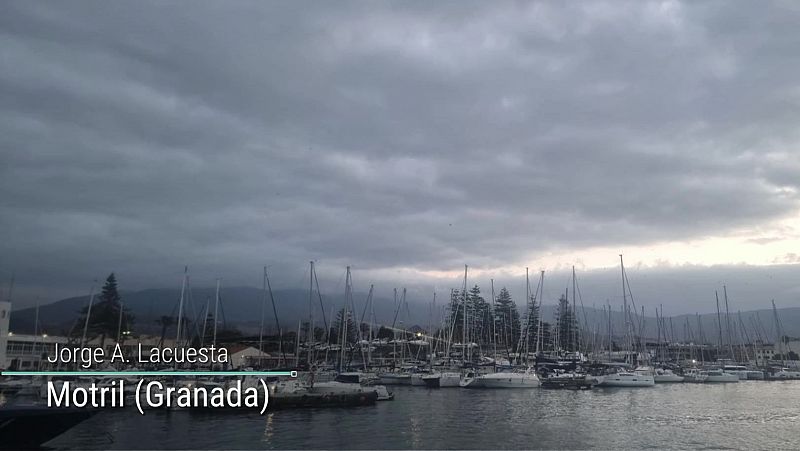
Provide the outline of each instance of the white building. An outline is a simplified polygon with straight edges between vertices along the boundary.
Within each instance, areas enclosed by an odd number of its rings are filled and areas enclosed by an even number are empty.
[[[0,301],[0,369],[4,369],[8,367],[7,362],[7,351],[10,319],[11,303],[6,301]]]
[[[10,332],[6,334],[7,342],[5,361],[5,368],[14,370],[29,371],[39,370],[42,366],[42,361],[55,353],[55,349],[56,343],[64,345],[68,343],[68,339],[65,337],[42,335],[37,335],[17,334]]]
[[[256,348],[251,346],[229,346],[227,348],[229,353],[228,357],[228,361],[231,367],[235,369],[249,367],[258,367],[263,366],[259,363],[264,363],[272,358],[270,355],[264,352],[260,351]]]

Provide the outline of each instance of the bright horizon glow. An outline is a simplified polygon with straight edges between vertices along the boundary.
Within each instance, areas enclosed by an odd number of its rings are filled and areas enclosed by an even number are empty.
[[[800,214],[758,227],[738,229],[724,235],[703,237],[695,239],[658,242],[638,245],[598,246],[581,249],[555,249],[544,254],[533,254],[528,261],[495,267],[469,266],[469,277],[481,278],[519,277],[524,276],[526,266],[532,277],[536,277],[541,269],[547,272],[569,270],[574,266],[581,271],[606,269],[619,266],[619,254],[623,255],[626,267],[647,268],[664,268],[686,266],[700,266],[739,265],[762,266],[789,264],[800,264]],[[415,278],[419,277],[430,280],[451,280],[463,277],[463,267],[450,270],[420,270],[412,267],[372,270],[365,271],[375,275]]]

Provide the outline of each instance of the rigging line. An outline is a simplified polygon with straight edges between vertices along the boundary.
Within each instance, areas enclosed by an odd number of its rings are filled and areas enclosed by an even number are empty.
[[[584,323],[586,328],[589,329],[588,321],[588,317],[586,313],[586,309],[585,309],[579,284],[578,284],[576,275],[574,275],[575,279],[575,285],[577,294],[581,304],[581,307],[584,318]]]
[[[322,312],[323,322],[326,329],[327,331],[328,327],[323,300],[320,288],[316,270],[314,270],[313,275],[315,282],[317,290],[320,306]]]
[[[628,290],[628,294],[630,298],[633,309],[635,319],[637,324],[638,332],[639,343],[638,344],[641,349],[643,345],[642,340],[643,329],[642,331],[642,319],[640,318],[636,309],[636,305],[634,299],[630,286],[627,274],[627,268],[624,272],[624,276],[625,280]]]
[[[193,301],[191,285],[190,284],[189,278],[187,278],[187,301],[191,308],[192,315],[196,317],[197,313],[196,308]],[[196,321],[193,325],[194,331],[196,336],[199,336],[200,332]],[[188,330],[188,324],[187,327]]]

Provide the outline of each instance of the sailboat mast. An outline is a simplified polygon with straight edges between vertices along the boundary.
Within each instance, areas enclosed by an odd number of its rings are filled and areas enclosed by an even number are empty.
[[[90,297],[88,305],[87,310],[84,327],[82,337],[81,343],[81,347],[85,347],[87,343],[86,343],[88,328],[89,320],[91,313],[94,297],[94,284],[91,285],[90,292]],[[12,287],[13,285],[13,278],[12,280]]]
[[[721,317],[719,299],[717,290],[715,290],[716,304],[717,311],[718,327],[718,350],[722,350],[724,347],[722,328],[721,321]]]
[[[493,279],[490,279],[492,301],[491,305],[492,311],[491,317],[492,321],[492,335],[493,351],[494,353],[493,357],[496,367],[497,361],[497,346],[496,323],[496,315],[495,317],[496,309],[496,302]]]
[[[261,360],[261,353],[263,353],[263,343],[264,321],[264,314],[266,299],[267,292],[266,285],[266,266],[263,267],[262,284],[262,298],[260,312],[259,344],[259,363]]]
[[[775,324],[776,334],[776,345],[780,342],[780,346],[782,362],[782,367],[786,366],[785,359],[786,361],[786,348],[783,343],[782,331],[780,325],[780,323],[775,303],[773,298],[772,302],[773,312]]]
[[[625,274],[623,258],[621,253],[620,256],[622,283],[623,305],[624,328],[625,332],[625,336],[624,340],[626,349],[626,362],[628,361],[630,348],[629,343],[629,324],[627,298],[626,290],[625,285]]]
[[[542,319],[543,313],[542,309],[543,301],[543,287],[545,270],[541,270],[540,275],[539,306],[538,317],[537,334],[537,338],[536,353],[538,357],[539,352],[544,350],[540,348],[542,336]]]
[[[732,340],[732,335],[730,319],[730,315],[728,301],[726,286],[723,284],[724,297],[726,312],[726,325],[728,342],[728,346],[730,354],[730,358],[735,361],[734,356]]]
[[[120,309],[118,321],[118,325],[117,338],[116,340],[118,345],[120,343],[122,334],[122,323],[123,317],[124,305],[123,301],[120,301]],[[38,303],[37,305],[37,312],[38,310]]]
[[[177,323],[176,341],[175,345],[178,346],[180,345],[181,332],[183,315],[183,307],[188,276],[188,266],[185,266],[184,276],[181,290]]]
[[[283,341],[282,328],[281,328],[277,312],[275,301],[271,287],[270,281],[268,275],[266,265],[264,268],[264,277],[269,294],[273,312],[279,337],[279,346],[283,360],[284,364],[288,363],[283,346]]]
[[[314,262],[310,261],[309,295],[309,318],[307,340],[307,363],[309,364],[309,368],[311,367],[312,359],[312,354],[311,349],[313,341],[313,292],[314,270]]]
[[[217,337],[218,321],[218,314],[220,298],[220,280],[219,277],[216,281],[215,307],[214,316],[214,322],[213,333],[212,346],[216,346]]]
[[[576,352],[578,351],[577,334],[576,328],[577,324],[577,298],[576,291],[577,293],[576,285],[577,287],[576,278],[575,267],[573,264],[572,268],[573,296],[572,311],[570,316],[571,339],[572,350]]]
[[[467,275],[468,267],[469,266],[465,265],[464,280],[463,292],[462,294],[463,298],[464,312],[463,316],[462,337],[462,342],[463,346],[462,351],[462,357],[465,364],[467,361],[467,297]]]
[[[209,311],[210,305],[210,296],[207,296],[207,300],[203,316],[203,322],[202,331],[200,339],[200,344],[201,348],[204,344],[204,340],[206,335],[206,328]]]

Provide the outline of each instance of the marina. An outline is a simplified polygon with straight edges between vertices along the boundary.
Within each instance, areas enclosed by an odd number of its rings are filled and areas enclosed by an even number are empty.
[[[0,94],[0,450],[85,450],[231,449],[244,450],[767,449],[800,449],[800,12],[800,3],[788,1],[584,0],[380,1],[42,2],[4,0],[0,22]]]
[[[790,449],[800,447],[800,437],[796,432],[798,417],[796,406],[800,403],[800,382],[792,381],[768,383],[749,381],[736,384],[715,384],[708,386],[689,384],[666,384],[647,389],[602,388],[586,391],[540,390],[434,390],[399,386],[394,388],[395,401],[354,408],[269,410],[266,415],[185,411],[156,410],[141,416],[130,411],[106,410],[47,444],[55,448],[104,449],[180,449],[193,448],[216,449],[488,449],[500,447],[510,449],[616,449],[667,448]]]

